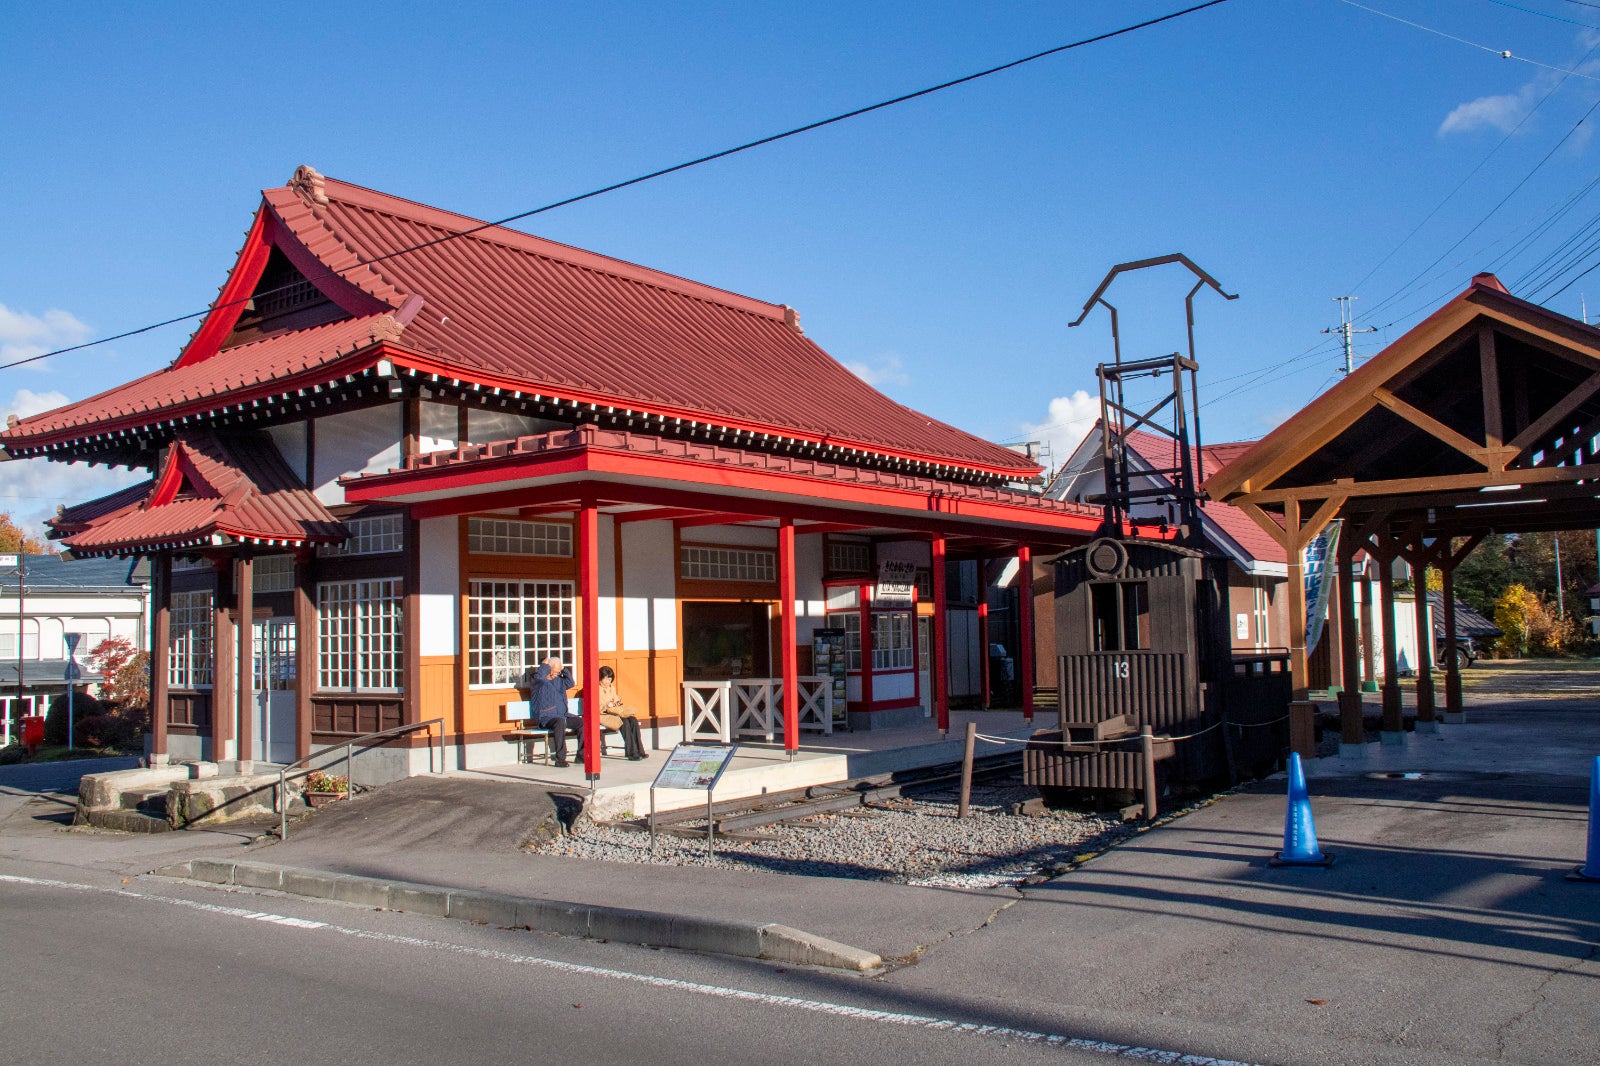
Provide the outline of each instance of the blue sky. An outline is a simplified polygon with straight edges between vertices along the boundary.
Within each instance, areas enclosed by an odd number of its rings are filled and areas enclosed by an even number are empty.
[[[1053,438],[1058,461],[1077,436],[1110,335],[1103,311],[1074,331],[1065,327],[1112,264],[1182,250],[1242,299],[1196,298],[1205,438],[1251,439],[1278,423],[1335,380],[1337,295],[1357,295],[1360,358],[1377,351],[1487,268],[1528,296],[1547,252],[1588,266],[1595,193],[1541,230],[1555,208],[1595,179],[1598,147],[1576,123],[1600,96],[1599,7],[1567,0],[1374,0],[1367,5],[1461,39],[1451,40],[1339,0],[1232,0],[1220,7],[527,221],[531,232],[798,308],[809,336],[898,400],[995,441]],[[307,162],[329,175],[483,218],[497,217],[1185,6],[1182,0],[1057,3],[600,3],[322,4],[308,7],[33,5],[11,9],[0,49],[0,150],[9,192],[0,203],[0,362],[202,308],[222,282],[260,195]],[[183,325],[0,373],[0,408],[28,414],[155,369],[174,358],[193,326]],[[1161,354],[1182,347],[1185,274],[1175,269],[1118,283],[1127,355]],[[0,464],[0,506],[32,518],[127,481],[125,473]],[[1577,316],[1581,294],[1600,307],[1600,270],[1549,303]]]

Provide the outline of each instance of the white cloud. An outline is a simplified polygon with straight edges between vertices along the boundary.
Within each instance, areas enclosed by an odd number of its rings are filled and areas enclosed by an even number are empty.
[[[40,458],[0,462],[0,510],[6,511],[25,532],[43,538],[41,522],[54,515],[59,504],[71,505],[96,498],[147,478],[145,472],[54,462]],[[23,418],[69,403],[67,395],[55,391],[38,393],[20,388],[3,412]]]
[[[91,328],[68,312],[57,309],[48,310],[41,316],[13,310],[0,303],[0,362],[11,362],[32,357],[54,349],[78,343],[87,338]]]
[[[1439,136],[1469,132],[1484,128],[1492,128],[1508,134],[1515,129],[1532,107],[1538,90],[1534,82],[1529,82],[1516,93],[1487,96],[1458,105],[1442,122],[1437,132]]]
[[[845,364],[846,368],[868,384],[876,388],[909,383],[910,378],[899,355],[892,353],[888,353],[874,359],[871,363],[853,362]]]
[[[1079,388],[1069,395],[1053,398],[1049,403],[1046,419],[1036,424],[1023,424],[1025,438],[1049,444],[1051,463],[1057,466],[1067,461],[1072,452],[1084,438],[1100,415],[1099,397]]]
[[[1458,105],[1444,119],[1437,132],[1438,136],[1490,128],[1510,134],[1553,89],[1561,84],[1562,76],[1554,71],[1542,71],[1514,92],[1481,97]],[[1578,75],[1591,77],[1600,72],[1600,58],[1576,63],[1572,68]],[[1600,45],[1600,34],[1587,31],[1579,35],[1579,45],[1586,55]],[[1580,126],[1579,134],[1587,139],[1588,129]]]

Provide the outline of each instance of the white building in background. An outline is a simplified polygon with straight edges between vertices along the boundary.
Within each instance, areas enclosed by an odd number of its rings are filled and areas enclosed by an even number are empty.
[[[68,633],[81,635],[74,658],[81,673],[78,684],[94,686],[102,679],[89,665],[90,652],[108,637],[124,637],[140,650],[149,651],[148,609],[149,595],[148,564],[142,561],[111,559],[66,560],[56,555],[0,556],[0,719],[0,745],[17,737],[16,719],[23,714],[46,713],[51,702],[67,695]],[[18,700],[19,662],[22,682],[20,706]]]

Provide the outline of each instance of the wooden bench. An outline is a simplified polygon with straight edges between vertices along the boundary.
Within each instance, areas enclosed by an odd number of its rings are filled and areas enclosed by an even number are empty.
[[[518,762],[530,764],[536,761],[549,765],[552,759],[549,728],[538,725],[533,718],[531,706],[528,701],[515,701],[504,705],[502,717],[507,722],[522,721],[522,727],[502,733],[505,740],[518,746]],[[619,735],[617,730],[602,725],[600,732],[601,752],[603,757],[609,754],[606,740]],[[569,699],[569,721],[581,721],[581,700],[576,697]],[[581,734],[568,729],[568,740],[581,742]]]

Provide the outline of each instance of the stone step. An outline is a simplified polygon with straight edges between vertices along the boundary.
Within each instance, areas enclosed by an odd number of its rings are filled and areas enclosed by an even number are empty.
[[[167,812],[168,797],[170,789],[166,787],[128,789],[120,794],[120,805],[122,809],[141,812],[165,820]]]
[[[172,829],[165,817],[135,810],[119,809],[101,809],[89,811],[79,810],[74,825],[91,825],[96,827],[134,833],[156,833],[167,832]]]

